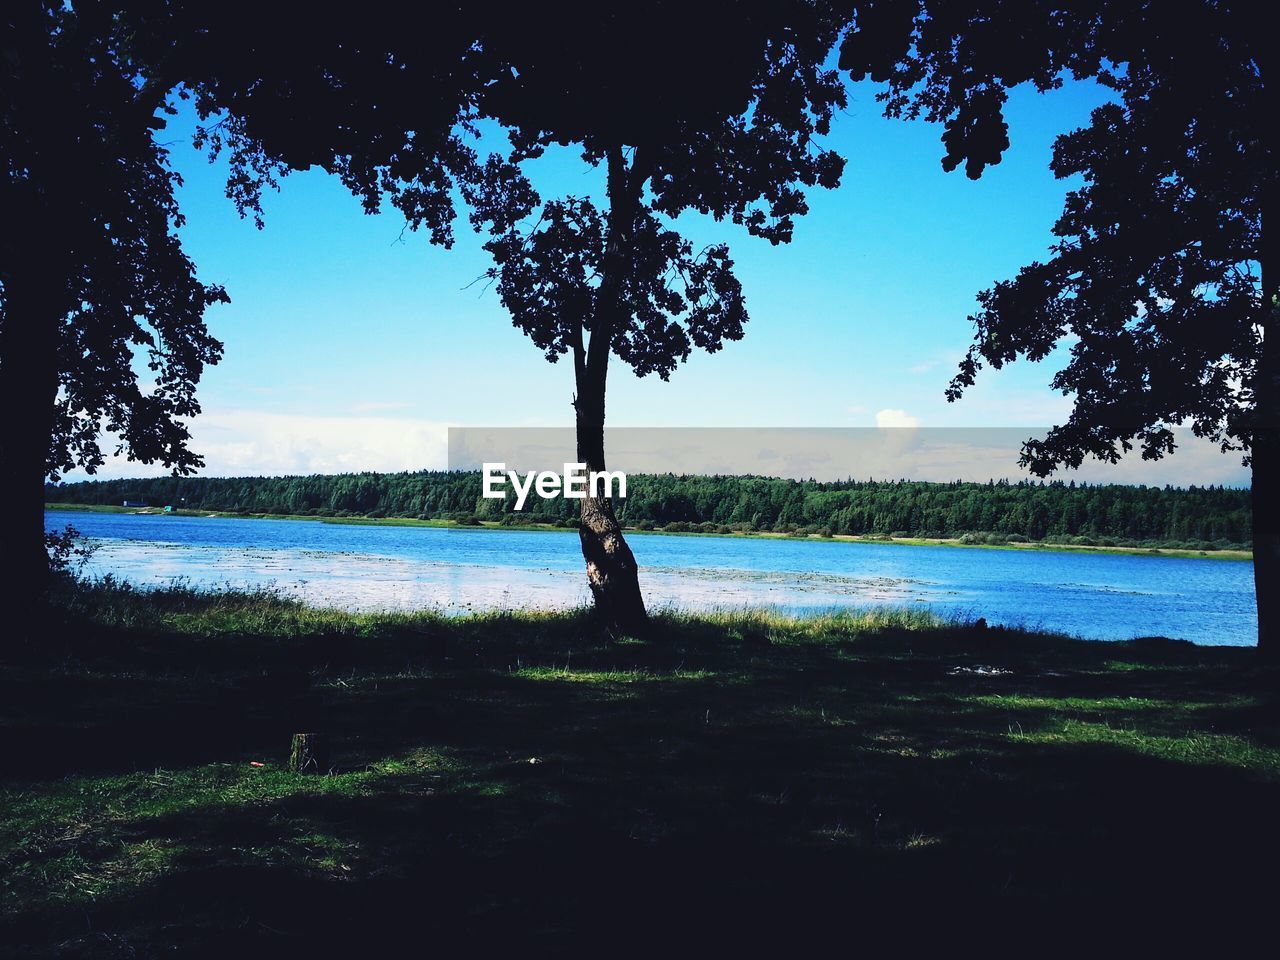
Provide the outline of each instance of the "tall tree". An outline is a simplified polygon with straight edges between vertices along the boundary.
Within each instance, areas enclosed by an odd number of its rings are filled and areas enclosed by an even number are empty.
[[[201,284],[175,233],[182,220],[173,195],[178,179],[154,133],[162,124],[169,86],[135,55],[131,31],[109,10],[94,4],[22,3],[8,5],[0,18],[0,201],[8,226],[0,243],[0,407],[8,413],[0,439],[0,493],[9,517],[4,527],[5,597],[16,611],[30,609],[48,574],[43,525],[44,481],[78,465],[91,470],[104,461],[101,432],[104,427],[132,459],[161,462],[179,473],[189,472],[201,462],[188,448],[184,419],[198,412],[194,390],[205,366],[218,360],[221,346],[208,332],[203,317],[208,305],[227,299],[221,288]]]
[[[614,354],[640,377],[655,374],[665,381],[695,346],[712,353],[742,336],[748,313],[726,244],[697,248],[673,228],[674,219],[689,209],[743,225],[748,233],[776,244],[790,240],[795,218],[808,210],[802,187],[836,187],[845,161],[817,144],[835,110],[846,104],[843,83],[824,63],[839,34],[841,19],[821,4],[783,2],[770,6],[728,1],[693,7],[663,1],[553,20],[532,7],[488,43],[510,70],[486,90],[478,108],[507,127],[514,147],[504,161],[487,164],[473,192],[473,224],[489,233],[497,289],[514,322],[550,360],[572,357],[578,459],[590,470],[605,470],[606,373]],[[582,504],[580,534],[588,581],[599,609],[620,628],[635,627],[645,616],[635,560],[607,498],[589,494]],[[571,196],[542,202],[513,171],[554,143],[580,145],[585,162],[604,167],[607,185],[603,208],[586,198]]]
[[[1084,181],[1068,195],[1049,256],[979,294],[975,341],[947,393],[957,400],[986,363],[997,368],[1019,357],[1042,360],[1060,343],[1069,347],[1069,359],[1051,386],[1075,398],[1068,421],[1025,445],[1021,462],[1040,476],[1092,456],[1113,462],[1135,447],[1152,460],[1174,452],[1174,426],[1184,425],[1244,457],[1252,466],[1253,528],[1260,650],[1271,658],[1280,655],[1280,348],[1280,265],[1274,236],[1263,232],[1267,217],[1276,207],[1275,98],[1265,87],[1275,59],[1257,5],[1200,0],[1171,9],[1138,0],[1075,0],[1017,5],[988,0],[961,4],[929,0],[921,4],[886,4],[842,50],[843,67],[889,81],[885,102],[890,115],[928,117],[945,123],[946,167],[977,177],[1009,145],[1002,110],[1008,88],[1029,81],[1043,90],[1060,85],[1064,74],[1094,78],[1115,92],[1114,100],[1094,110],[1089,125],[1058,137],[1051,166],[1056,175]],[[914,21],[908,41],[900,40],[905,21]]]
[[[15,415],[0,436],[0,492],[12,517],[4,531],[3,552],[13,573],[2,581],[5,597],[27,610],[49,576],[43,531],[43,482],[77,466],[92,471],[104,462],[103,434],[134,460],[162,463],[178,474],[189,474],[203,462],[189,448],[186,420],[200,411],[194,393],[205,366],[218,360],[222,346],[207,332],[205,308],[228,297],[220,287],[201,284],[178,239],[177,175],[157,134],[175,111],[174,97],[195,97],[203,114],[231,108],[225,124],[202,131],[201,141],[212,148],[229,144],[234,158],[226,192],[242,211],[261,220],[260,193],[290,166],[303,167],[342,155],[330,166],[375,206],[389,155],[397,171],[415,170],[396,197],[411,222],[447,243],[451,207],[438,163],[449,156],[459,99],[452,91],[469,86],[448,17],[437,23],[436,44],[417,38],[420,72],[405,73],[370,44],[393,34],[387,26],[318,20],[304,28],[291,10],[252,10],[254,29],[246,30],[244,4],[194,5],[168,0],[133,0],[127,4],[81,0],[74,3],[25,2],[8,6],[0,17],[0,162],[0,202],[11,228],[0,241],[0,402]],[[419,131],[408,153],[368,116],[358,131],[331,129],[317,159],[316,112],[332,118],[351,95],[331,80],[358,59],[364,79],[383,90],[381,105]],[[258,138],[243,134],[244,112],[254,117]],[[416,99],[411,113],[391,90]]]
[[[450,190],[457,187],[496,264],[490,274],[514,322],[551,361],[572,356],[578,457],[591,470],[604,470],[605,383],[613,354],[639,374],[667,378],[695,347],[711,351],[740,336],[748,315],[727,246],[696,249],[672,227],[673,220],[689,209],[731,220],[774,244],[789,241],[795,218],[807,211],[804,186],[836,187],[844,161],[816,143],[846,96],[838,74],[824,65],[842,26],[839,12],[822,3],[793,0],[767,5],[731,0],[695,5],[653,0],[622,7],[579,2],[548,9],[526,5],[496,17],[449,20],[425,48],[417,35],[356,36],[325,52],[314,84],[284,73],[229,97],[210,81],[209,103],[228,110],[231,123],[218,132],[244,170],[243,183],[260,184],[270,159],[333,170],[375,212],[385,196],[441,243],[452,241]],[[581,544],[596,605],[615,626],[632,629],[646,618],[635,562],[608,498],[590,495],[582,502]],[[604,200],[574,195],[542,201],[523,166],[554,144],[578,146],[586,163],[604,171]],[[507,133],[510,147],[481,159],[471,138],[481,120],[496,121]],[[439,111],[455,111],[457,125],[442,132]]]

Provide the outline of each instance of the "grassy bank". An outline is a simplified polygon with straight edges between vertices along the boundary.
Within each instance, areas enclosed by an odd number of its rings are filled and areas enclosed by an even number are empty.
[[[1016,543],[965,543],[957,538],[936,538],[802,534],[790,534],[770,531],[702,532],[627,529],[629,533],[660,536],[754,538],[790,540],[818,540],[915,546],[926,545],[985,550],[1013,550],[1049,552],[1089,553],[1231,560],[1252,560],[1252,551],[1235,549],[1197,550],[1169,547],[1096,546],[1034,542]],[[543,523],[505,525],[491,521],[464,523],[440,519],[344,517],[277,514],[246,514],[199,510],[175,509],[166,514],[162,508],[150,507],[145,508],[48,502],[45,509],[79,512],[210,517],[233,517],[249,519],[299,520],[338,524],[423,527],[567,533],[577,533],[574,529]]]
[[[1106,644],[939,621],[922,612],[872,612],[794,620],[759,614],[659,617],[650,636],[608,641],[585,614],[491,615],[449,620],[430,615],[358,615],[314,610],[267,596],[205,595],[177,590],[146,595],[110,585],[61,590],[44,636],[0,667],[0,881],[4,904],[0,948],[18,956],[382,956],[402,942],[415,952],[520,939],[540,951],[589,947],[608,954],[691,923],[725,943],[829,927],[847,935],[924,906],[1010,920],[1077,901],[1128,911],[1195,898],[1198,912],[1259,893],[1248,868],[1280,853],[1280,717],[1251,652],[1153,640]],[[301,776],[284,769],[290,733],[323,726],[336,740],[331,775]]]

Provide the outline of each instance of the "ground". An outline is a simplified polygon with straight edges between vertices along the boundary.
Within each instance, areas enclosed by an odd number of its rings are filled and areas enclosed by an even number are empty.
[[[894,917],[900,940],[924,929],[976,931],[1067,908],[1077,921],[1054,928],[1065,937],[1082,918],[1159,909],[1163,926],[1227,906],[1239,917],[1271,898],[1280,834],[1280,714],[1270,693],[1277,681],[1248,650],[1199,648],[1160,639],[1105,644],[937,621],[926,613],[870,612],[791,620],[760,614],[659,618],[647,637],[608,639],[585,614],[444,617],[326,613],[264,595],[143,594],[113,585],[59,588],[43,637],[7,651],[0,672],[0,896],[0,954],[72,957],[394,955],[393,947],[483,949],[503,942],[538,952],[620,953],[651,939],[798,943],[822,930],[858,937]],[[291,732],[323,728],[334,740],[333,772],[320,777],[285,770]]]

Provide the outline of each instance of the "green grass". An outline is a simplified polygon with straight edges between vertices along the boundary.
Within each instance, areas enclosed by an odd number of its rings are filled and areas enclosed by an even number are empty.
[[[1249,896],[1251,867],[1280,853],[1280,718],[1273,695],[1276,680],[1247,650],[1198,648],[1161,639],[1107,644],[943,621],[922,610],[877,610],[793,619],[762,611],[700,616],[661,614],[645,637],[607,638],[588,614],[360,615],[310,608],[266,594],[142,593],[112,583],[60,589],[41,635],[0,666],[0,897],[0,950],[17,956],[392,955],[396,944],[481,947],[516,939],[539,950],[610,949],[690,923],[716,930],[719,944],[772,931],[872,924],[931,901],[1009,916],[1070,901],[1097,905],[1175,902],[1194,889],[1198,907]],[[291,732],[320,727],[335,738],[334,772],[323,777],[285,770]]]

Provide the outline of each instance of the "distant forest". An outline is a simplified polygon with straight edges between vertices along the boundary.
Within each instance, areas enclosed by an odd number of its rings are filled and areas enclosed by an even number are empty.
[[[628,475],[628,499],[619,502],[619,517],[628,527],[683,532],[772,532],[960,538],[969,542],[1039,541],[1091,545],[1183,546],[1200,550],[1251,544],[1250,491],[1214,486],[1182,488],[1040,482],[795,481],[764,477]],[[127,501],[174,508],[249,514],[287,514],[307,516],[440,519],[469,524],[492,520],[511,525],[538,522],[575,527],[578,501],[529,499],[523,512],[514,513],[514,494],[504,500],[482,499],[478,472],[426,471],[280,477],[168,477],[52,484],[46,488],[46,501],[95,505],[120,505]]]

